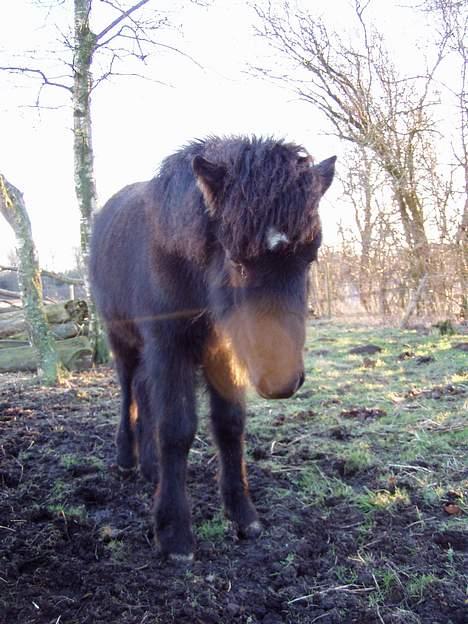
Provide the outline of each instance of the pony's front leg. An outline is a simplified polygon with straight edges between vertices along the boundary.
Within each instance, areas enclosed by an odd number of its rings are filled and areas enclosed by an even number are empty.
[[[173,559],[188,560],[193,559],[193,537],[191,529],[191,515],[186,493],[187,456],[195,435],[197,425],[194,390],[194,368],[192,363],[182,355],[169,352],[159,348],[151,351],[151,359],[147,364],[152,376],[151,410],[156,420],[156,430],[158,446],[159,472],[159,481],[156,493],[154,511],[156,535],[162,554]]]
[[[245,410],[243,397],[225,397],[219,391],[209,384],[211,404],[211,418],[213,431],[219,451],[220,469],[220,488],[227,517],[236,525],[239,536],[243,538],[254,538],[260,535],[262,528],[255,508],[250,498],[245,464],[243,456],[243,442],[245,419]]]

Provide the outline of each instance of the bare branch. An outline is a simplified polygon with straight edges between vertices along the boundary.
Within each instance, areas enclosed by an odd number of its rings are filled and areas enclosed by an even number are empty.
[[[173,46],[166,44],[161,43],[150,39],[139,37],[139,41],[143,42],[172,51],[186,58],[192,62],[201,69],[204,69],[202,65],[195,59],[189,54]],[[128,36],[122,35],[123,38],[129,38]]]
[[[72,87],[64,84],[63,83],[59,83],[54,80],[49,79],[43,71],[39,69],[24,67],[4,66],[0,66],[0,70],[5,71],[12,73],[27,73],[34,74],[38,76],[42,79],[44,85],[51,86],[64,89],[72,93]]]
[[[105,28],[98,34],[97,34],[95,39],[97,43],[101,39],[116,26],[133,13],[144,5],[147,4],[149,0],[140,0],[140,1],[125,11]]]
[[[84,283],[83,279],[69,277],[65,275],[41,269],[41,275],[47,277],[51,278],[63,283],[74,285],[83,285]],[[0,265],[0,272],[5,271],[18,272],[18,267],[12,266],[6,266]]]

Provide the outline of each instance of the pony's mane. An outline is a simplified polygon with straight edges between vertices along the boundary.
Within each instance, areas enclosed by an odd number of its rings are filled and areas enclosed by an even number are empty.
[[[191,164],[194,156],[200,155],[213,163],[224,166],[227,172],[221,189],[216,193],[211,219],[217,225],[216,236],[233,257],[243,258],[257,256],[265,251],[268,234],[271,228],[285,235],[293,244],[311,240],[317,233],[320,227],[317,206],[320,195],[320,183],[312,168],[313,160],[301,146],[270,138],[252,137],[211,138],[201,141],[195,141],[164,161],[155,180],[160,210],[160,220],[169,227],[176,239],[183,228],[188,228],[191,232],[185,231],[185,249],[189,250],[194,235],[206,241],[210,218],[200,190],[196,186]],[[174,205],[177,196],[179,205]]]

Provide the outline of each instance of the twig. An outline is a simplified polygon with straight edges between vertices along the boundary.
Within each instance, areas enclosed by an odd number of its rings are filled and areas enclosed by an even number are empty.
[[[311,623],[312,624],[322,618],[329,615],[329,614],[330,613],[326,612],[322,614],[313,619]]]
[[[68,524],[66,516],[64,510],[62,509],[60,513],[62,515],[64,522],[64,526],[66,535],[68,540],[70,540],[70,536],[68,528]]]
[[[339,592],[356,593],[365,593],[375,591],[375,588],[371,587],[360,587],[353,584],[348,584],[346,585],[338,586],[329,588],[306,595],[298,597],[289,601],[288,601],[287,605],[292,604],[299,601],[308,599],[312,597],[317,594],[322,595],[335,591]]]
[[[69,277],[61,274],[46,270],[42,269],[40,271],[42,276],[45,276],[67,284],[79,285],[83,285],[84,283],[83,279]],[[12,266],[8,266],[0,265],[0,271],[6,271],[17,272],[19,268]],[[20,296],[20,293],[14,293],[17,294]]]
[[[419,524],[424,524],[434,520],[438,520],[437,519],[434,515],[434,517],[425,518],[414,522],[409,524],[404,528],[408,529]]]
[[[25,67],[5,66],[1,66],[0,70],[6,71],[14,73],[30,73],[35,74],[41,77],[44,85],[53,86],[64,89],[70,92],[72,91],[72,87],[54,81],[49,79],[42,70],[38,69]]]
[[[428,472],[428,473],[433,472],[433,471],[427,468],[420,466],[410,465],[389,463],[388,466],[391,467],[416,470]]]
[[[376,608],[377,614],[381,623],[384,624],[385,624],[385,623],[380,613],[379,607],[377,604]]]

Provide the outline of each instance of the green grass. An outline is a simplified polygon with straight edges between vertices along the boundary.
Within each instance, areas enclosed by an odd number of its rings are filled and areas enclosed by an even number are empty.
[[[468,442],[467,418],[468,378],[465,352],[451,348],[462,337],[442,335],[438,332],[424,335],[412,330],[385,328],[360,328],[323,323],[310,324],[306,348],[306,382],[293,401],[264,401],[251,393],[249,405],[249,433],[256,441],[274,449],[267,459],[279,470],[283,463],[278,449],[292,450],[295,445],[307,446],[312,452],[319,451],[331,459],[341,461],[343,466],[341,477],[354,476],[373,470],[377,477],[383,473],[402,472],[402,465],[425,464],[438,470],[438,486],[444,488],[456,483],[465,465]],[[371,343],[380,346],[382,351],[374,356],[353,355],[348,352],[354,346]],[[298,477],[303,487],[313,491],[310,474]],[[369,418],[349,415],[350,410],[372,410]],[[376,362],[374,368],[363,367],[364,357],[369,357]],[[416,468],[408,468],[410,480],[422,476]],[[420,363],[417,358],[430,355],[434,361]],[[399,357],[406,351],[415,355],[406,359]],[[346,433],[340,438],[332,432],[341,429]],[[423,492],[427,484],[421,484]]]
[[[74,517],[78,519],[82,520],[86,519],[87,515],[86,509],[84,505],[68,505],[57,503],[53,503],[48,505],[47,504],[47,509],[51,512],[58,515],[70,518]]]
[[[317,505],[321,505],[331,498],[350,498],[353,494],[353,489],[337,477],[329,478],[316,466],[312,465],[305,468],[298,478],[298,484],[301,497],[305,504]]]
[[[368,490],[362,494],[357,495],[356,502],[359,508],[366,513],[372,513],[379,510],[391,510],[399,506],[405,506],[409,505],[410,501],[408,493],[403,490],[396,488],[394,492],[390,492],[386,490],[380,490],[374,491]]]
[[[430,585],[434,584],[438,579],[432,574],[420,574],[412,577],[408,582],[406,586],[406,590],[409,596],[419,600],[423,600],[424,596],[428,589]]]
[[[81,466],[84,464],[95,467],[99,470],[105,469],[105,465],[102,459],[98,457],[94,456],[85,456],[78,454],[65,454],[61,456],[59,462],[61,466],[67,469],[71,469],[76,466]]]
[[[197,533],[201,539],[211,541],[217,541],[222,540],[225,536],[227,530],[228,524],[227,520],[219,513],[211,519],[200,524],[197,528]]]
[[[419,553],[411,551],[411,537],[447,531],[462,534],[468,532],[468,482],[466,478],[468,463],[468,375],[465,353],[451,347],[466,338],[459,335],[422,334],[412,330],[352,327],[327,323],[312,323],[309,329],[305,355],[306,381],[294,399],[287,401],[265,401],[250,393],[248,439],[250,447],[264,449],[259,465],[287,480],[303,505],[333,523],[336,509],[346,510],[355,529],[355,552],[335,563],[336,585],[364,592],[377,621],[422,622],[413,608],[425,600],[435,587],[460,581],[461,552],[448,547],[443,566],[432,566],[430,557],[423,570],[411,564]],[[393,524],[409,538],[404,563],[392,552],[379,549],[384,526],[391,535]],[[348,353],[352,347],[371,343],[383,349],[375,355],[363,356]],[[453,496],[460,513],[451,516],[444,510],[449,496]],[[280,502],[285,482],[270,492],[272,503]],[[434,360],[419,360],[427,355]]]
[[[128,559],[128,554],[126,546],[123,541],[111,539],[110,541],[105,544],[105,548],[109,551],[111,558],[117,561],[124,561]]]

